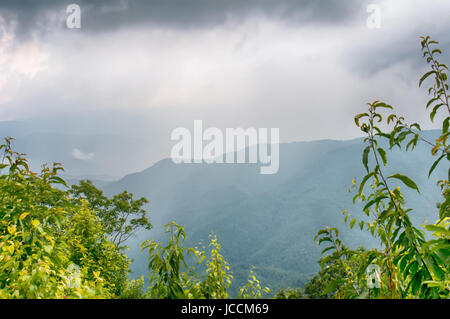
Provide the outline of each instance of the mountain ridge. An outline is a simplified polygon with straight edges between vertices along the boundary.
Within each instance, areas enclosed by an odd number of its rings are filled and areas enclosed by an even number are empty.
[[[236,281],[232,291],[236,291],[236,287],[245,282],[249,267],[254,266],[263,283],[269,285],[274,290],[295,284],[301,286],[318,270],[317,260],[320,256],[320,247],[315,244],[313,238],[319,229],[329,225],[340,227],[343,241],[353,248],[359,246],[374,247],[377,242],[358,230],[349,230],[342,217],[342,210],[346,209],[359,218],[364,218],[360,204],[353,205],[352,200],[354,193],[349,192],[352,178],[360,179],[364,173],[361,156],[364,147],[362,138],[341,141],[327,140],[287,143],[280,144],[280,171],[273,175],[260,175],[258,164],[175,164],[169,159],[163,159],[144,170],[128,175],[117,181],[107,184],[104,188],[106,194],[110,195],[126,189],[138,196],[146,196],[150,201],[148,207],[150,218],[156,228],[148,232],[143,232],[130,242],[131,249],[129,253],[136,260],[132,266],[136,276],[146,273],[146,257],[138,252],[138,244],[143,240],[150,238],[165,240],[160,226],[173,220],[186,228],[187,236],[186,245],[194,245],[200,242],[206,242],[210,233],[215,233],[222,245],[224,255],[235,269]],[[397,150],[387,151],[389,163],[385,169],[387,174],[397,171],[413,178],[424,190],[425,196],[403,188],[406,198],[414,210],[410,213],[413,221],[420,224],[433,217],[427,213],[441,197],[432,180],[427,180],[427,172],[432,161],[427,145],[420,144],[412,153]],[[442,168],[438,168],[433,177],[447,172]],[[428,137],[433,138],[437,131],[425,132]]]

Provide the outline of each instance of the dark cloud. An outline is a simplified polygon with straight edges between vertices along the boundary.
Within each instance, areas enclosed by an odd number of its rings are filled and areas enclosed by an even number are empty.
[[[425,61],[423,57],[420,42],[420,36],[424,36],[429,34],[415,32],[407,37],[400,38],[396,37],[386,37],[382,45],[361,47],[352,50],[351,55],[347,56],[344,60],[345,65],[349,66],[352,71],[366,77],[370,77],[403,61],[409,61],[413,65],[415,69],[419,70],[424,67]],[[441,32],[437,32],[430,34],[434,40],[439,41],[438,47],[443,51],[443,56],[436,57],[443,61],[448,61],[450,56],[450,39],[448,41],[447,30]]]
[[[69,1],[45,0],[2,0],[0,4],[0,15],[8,20],[15,19],[18,23],[16,32],[20,36],[25,36],[31,33],[45,32],[54,28],[63,28],[66,16],[65,9],[71,3],[78,3],[82,10],[82,25],[83,31],[94,32],[110,31],[119,28],[138,25],[159,26],[170,28],[200,28],[220,25],[230,20],[238,22],[253,14],[260,14],[272,19],[276,19],[289,24],[318,23],[322,24],[333,23],[344,23],[353,19],[356,13],[365,13],[365,3],[368,1],[350,0],[345,1],[339,0],[89,0],[73,0]]]

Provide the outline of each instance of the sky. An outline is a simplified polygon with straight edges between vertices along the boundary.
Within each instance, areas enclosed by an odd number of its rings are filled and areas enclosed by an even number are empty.
[[[94,125],[97,130],[115,130],[132,135],[157,134],[159,139],[170,143],[170,131],[180,126],[192,127],[194,119],[202,119],[205,126],[224,128],[232,127],[280,128],[281,143],[328,138],[345,139],[362,135],[353,124],[353,115],[365,110],[367,101],[382,100],[392,105],[411,122],[420,122],[424,128],[432,128],[424,106],[428,98],[424,88],[418,88],[418,80],[427,68],[421,56],[419,36],[430,35],[441,43],[444,53],[442,61],[450,64],[450,0],[423,1],[413,0],[366,1],[308,0],[169,0],[27,1],[1,0],[0,5],[0,121],[36,118],[77,119],[93,118],[101,120]],[[67,5],[75,2],[81,9],[81,29],[67,29]],[[368,4],[377,4],[380,9],[380,28],[368,28]],[[85,158],[91,156],[79,150],[74,156]],[[115,125],[108,125],[109,118],[116,118]]]

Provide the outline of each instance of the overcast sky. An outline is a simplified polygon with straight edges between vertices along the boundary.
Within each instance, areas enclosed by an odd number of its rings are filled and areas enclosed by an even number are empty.
[[[180,125],[192,125],[192,119],[203,119],[206,126],[227,127],[278,127],[283,142],[327,138],[352,138],[360,134],[353,124],[353,115],[364,109],[366,102],[380,99],[392,104],[411,121],[418,121],[429,127],[424,105],[427,98],[425,90],[418,88],[418,80],[425,69],[420,52],[419,36],[428,34],[440,41],[444,50],[442,62],[450,64],[450,0],[337,1],[327,0],[239,0],[57,1],[29,1],[1,0],[0,5],[0,120],[20,119],[51,114],[123,114],[145,118],[168,131]],[[73,1],[81,6],[81,29],[66,28],[66,8]],[[366,25],[368,3],[378,4],[381,9],[381,29],[371,29]],[[133,120],[127,120],[123,127],[134,128]]]

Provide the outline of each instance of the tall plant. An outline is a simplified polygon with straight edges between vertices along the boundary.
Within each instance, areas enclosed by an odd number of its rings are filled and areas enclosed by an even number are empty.
[[[385,168],[388,164],[388,152],[382,145],[381,140],[387,141],[390,149],[397,148],[407,150],[414,149],[418,142],[423,142],[430,146],[430,152],[435,158],[428,171],[429,178],[437,166],[450,160],[449,148],[447,143],[450,115],[447,75],[448,67],[438,61],[437,56],[443,52],[435,46],[439,43],[427,37],[421,37],[422,53],[431,69],[419,79],[419,88],[428,77],[434,80],[428,91],[430,98],[426,106],[432,122],[436,121],[436,116],[440,111],[444,114],[439,137],[433,142],[424,137],[418,123],[408,124],[403,117],[394,113],[391,105],[379,101],[369,102],[367,111],[355,116],[355,123],[366,136],[364,140],[365,146],[362,155],[362,162],[366,172],[360,183],[353,182],[357,192],[353,201],[359,200],[364,203],[363,213],[367,216],[358,222],[360,228],[368,231],[380,241],[381,249],[367,251],[360,255],[361,266],[357,274],[358,283],[353,290],[349,289],[346,297],[369,296],[368,292],[372,292],[371,297],[392,298],[448,298],[450,294],[450,241],[449,184],[448,177],[437,181],[445,199],[438,206],[437,222],[419,229],[411,221],[409,214],[412,209],[408,207],[401,188],[394,185],[395,180],[420,194],[417,184],[409,177],[398,173],[387,175]],[[369,264],[375,264],[383,270],[380,275],[380,286],[370,290],[364,282],[367,276],[366,269]],[[352,229],[358,220],[344,210],[345,219]],[[335,253],[340,260],[342,267],[347,267],[335,245],[325,249],[324,252],[334,249]],[[330,229],[319,231],[318,236],[329,238]],[[384,132],[380,125],[385,117],[388,130]],[[431,231],[431,239],[428,240],[424,230]],[[353,279],[348,275],[347,283]]]

